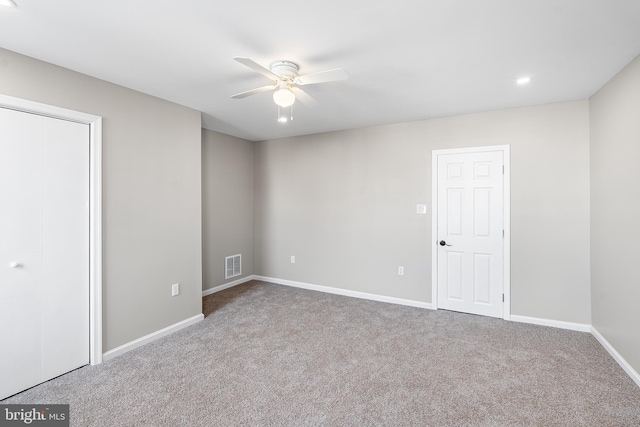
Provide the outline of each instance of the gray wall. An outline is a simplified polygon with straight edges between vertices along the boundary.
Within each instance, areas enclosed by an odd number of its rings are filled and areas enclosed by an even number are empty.
[[[202,134],[202,192],[203,214],[203,291],[253,274],[253,200],[254,143],[245,140],[203,129]],[[225,281],[224,257],[242,253],[242,275]]]
[[[267,141],[256,142],[255,177],[255,274],[265,276],[425,302],[431,301],[431,152],[435,149],[509,144],[511,148],[512,186],[511,195],[512,231],[511,252],[512,314],[590,324],[589,231],[589,108],[587,100],[539,106]],[[427,203],[429,215],[415,214],[416,203]],[[398,265],[405,266],[405,276],[397,276]],[[290,264],[290,255],[296,255],[296,264]]]
[[[616,349],[636,371],[640,372],[640,282],[638,263],[640,255],[640,142],[640,56],[623,70],[590,99],[591,184],[591,263],[593,303],[592,307],[593,325]]]
[[[201,127],[200,112],[5,50],[0,48],[0,93],[7,95],[88,113],[103,117],[103,268],[103,307],[104,313],[103,350],[107,351],[130,341],[201,313],[202,262],[201,249]],[[181,295],[171,298],[171,284],[181,283]]]

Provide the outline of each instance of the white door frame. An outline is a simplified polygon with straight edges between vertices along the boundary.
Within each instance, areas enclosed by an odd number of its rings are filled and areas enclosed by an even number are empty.
[[[0,94],[0,107],[89,125],[90,132],[89,139],[90,147],[89,194],[89,228],[89,274],[90,298],[89,302],[90,322],[90,354],[89,361],[93,366],[102,362],[102,227],[102,121],[101,117]]]
[[[431,248],[432,252],[432,309],[438,309],[438,284],[437,279],[438,275],[437,242],[438,232],[437,228],[438,222],[438,211],[437,207],[438,195],[438,156],[449,154],[478,153],[492,151],[503,151],[504,167],[503,196],[504,196],[503,211],[504,230],[503,249],[503,276],[504,280],[503,287],[504,298],[503,309],[503,320],[510,320],[511,315],[510,306],[510,145],[500,145],[496,146],[474,147],[465,148],[432,150],[432,244]]]

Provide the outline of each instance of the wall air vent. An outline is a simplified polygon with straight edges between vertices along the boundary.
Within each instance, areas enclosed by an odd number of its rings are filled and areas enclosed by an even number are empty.
[[[236,254],[238,255],[229,256],[225,258],[225,279],[227,279],[241,275],[241,254]]]

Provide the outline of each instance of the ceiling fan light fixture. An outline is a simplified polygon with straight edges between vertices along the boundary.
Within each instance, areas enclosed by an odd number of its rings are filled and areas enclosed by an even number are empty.
[[[295,101],[295,96],[292,91],[287,88],[282,88],[273,93],[273,97],[274,101],[278,106],[283,107],[288,107],[292,105]]]

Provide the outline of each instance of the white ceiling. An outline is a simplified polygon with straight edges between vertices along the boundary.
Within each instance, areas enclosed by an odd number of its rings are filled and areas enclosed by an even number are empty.
[[[354,0],[293,1],[235,0],[127,0],[101,1],[79,0],[14,0],[18,9],[0,8],[0,46],[5,48],[199,110],[203,115],[203,127],[251,140],[259,140],[408,121],[467,113],[588,98],[640,53],[640,0],[398,0],[390,1]],[[283,124],[276,122],[276,107],[268,92],[240,100],[229,99],[233,94],[271,83],[268,79],[232,60],[234,56],[247,56],[267,67],[276,60],[289,60],[300,64],[300,75],[341,67],[348,71],[350,80],[304,87],[321,105],[310,109],[295,103],[294,122]],[[532,76],[530,85],[520,88],[514,81],[520,76]]]

